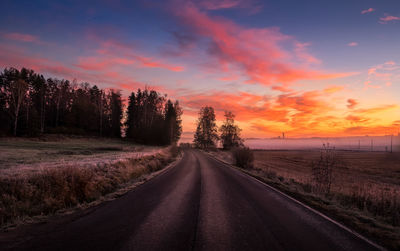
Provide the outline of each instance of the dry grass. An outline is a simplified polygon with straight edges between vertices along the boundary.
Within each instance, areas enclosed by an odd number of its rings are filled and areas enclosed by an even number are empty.
[[[56,168],[68,166],[85,165],[90,166],[96,164],[106,164],[115,163],[130,158],[139,158],[145,156],[154,154],[162,149],[159,147],[154,147],[135,145],[121,140],[115,139],[87,138],[68,138],[64,137],[56,138],[55,137],[38,139],[34,138],[30,139],[24,138],[0,138],[0,176],[13,176],[20,173],[35,172],[39,170],[50,168]]]
[[[326,194],[318,193],[315,188],[316,184],[312,174],[312,163],[320,158],[320,151],[254,151],[255,158],[254,167],[246,172],[257,177],[335,218],[391,249],[400,250],[400,156],[394,153],[376,152],[366,152],[336,151],[336,157],[342,164],[337,166],[333,171],[333,177],[330,192]],[[233,160],[227,152],[218,152],[219,156],[233,164]]]
[[[141,156],[136,156],[127,159],[114,161],[107,163],[103,162],[80,165],[71,165],[44,167],[34,172],[32,171],[21,172],[21,168],[14,176],[6,175],[0,175],[0,225],[4,226],[28,217],[51,214],[61,209],[73,207],[81,203],[91,202],[100,198],[123,187],[127,184],[139,179],[145,175],[160,170],[173,160],[178,154],[176,147],[171,147],[167,149],[159,150],[155,155]]]

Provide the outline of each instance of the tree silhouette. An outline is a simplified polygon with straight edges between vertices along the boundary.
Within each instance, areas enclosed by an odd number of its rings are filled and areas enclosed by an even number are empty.
[[[240,133],[241,129],[236,125],[234,123],[234,119],[235,115],[231,112],[229,111],[225,111],[225,118],[226,118],[223,125],[219,128],[219,130],[221,134],[220,138],[224,149],[230,149],[234,147],[238,147],[243,145],[243,141],[240,137]]]
[[[138,93],[132,92],[128,99],[127,118],[125,123],[126,131],[126,137],[135,142],[143,144],[166,145],[176,143],[180,138],[182,129],[180,116],[181,118],[182,111],[177,100],[174,104],[171,100],[166,100],[165,97],[152,90],[146,88],[143,92],[139,88],[137,92]]]
[[[121,137],[121,128],[122,124],[121,123],[122,115],[123,111],[121,95],[119,91],[116,91],[112,90],[111,93],[111,136],[114,137]]]
[[[199,118],[197,124],[196,131],[194,137],[194,143],[196,147],[205,149],[215,147],[218,139],[216,120],[214,110],[212,107],[206,106],[202,107],[199,113]]]
[[[121,133],[123,121],[123,102],[121,93],[117,90],[108,90],[100,89],[97,85],[92,86],[88,83],[77,84],[76,80],[70,81],[62,79],[50,78],[46,79],[32,70],[22,68],[20,71],[14,68],[6,68],[0,75],[0,135],[28,136],[34,136],[45,133],[54,133],[88,135],[107,137],[121,137]],[[147,88],[143,92],[139,89],[135,95],[134,91],[130,96],[124,125],[126,129],[125,135],[130,140],[144,144],[164,145],[178,142],[182,132],[181,121],[182,111],[177,100],[174,104],[171,100],[166,100],[167,97]]]

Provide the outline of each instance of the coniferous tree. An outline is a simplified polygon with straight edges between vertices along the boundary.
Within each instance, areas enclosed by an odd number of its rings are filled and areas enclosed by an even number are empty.
[[[174,104],[174,110],[175,114],[173,124],[174,130],[173,139],[173,143],[177,143],[179,140],[181,136],[182,132],[182,121],[181,117],[183,113],[182,109],[179,104],[179,102],[177,99]]]
[[[119,91],[114,91],[113,89],[111,92],[111,101],[110,99],[111,105],[111,136],[114,137],[121,137],[121,126],[122,126],[121,122],[123,113],[122,110],[123,110],[122,103],[121,95]]]
[[[177,100],[174,105],[171,100],[168,100],[165,105],[165,141],[167,144],[171,144],[176,143],[180,138],[182,131],[181,122],[181,118],[182,111]]]
[[[47,79],[31,70],[23,68],[20,71],[14,68],[6,68],[0,75],[0,131],[0,135],[27,135],[32,136],[45,133],[59,133],[89,135],[96,135],[108,137],[121,137],[121,131],[123,116],[123,104],[120,91],[111,90],[107,92],[88,83],[78,84],[75,79],[72,83],[67,80],[61,80],[54,78]],[[181,117],[182,112],[178,102],[166,101],[165,97],[152,90],[146,88],[144,91],[138,90],[137,94],[133,93],[129,98],[129,105],[126,113],[127,117],[124,124],[127,138],[139,143],[161,145],[170,144],[178,141],[181,134]]]
[[[152,90],[148,90],[147,87],[144,91],[138,90],[136,94],[132,92],[128,100],[127,116],[125,124],[127,138],[138,143],[160,145],[164,145],[176,143],[179,139],[181,134],[181,119],[180,119],[182,112],[178,102],[174,103],[170,100],[165,101],[165,97]]]

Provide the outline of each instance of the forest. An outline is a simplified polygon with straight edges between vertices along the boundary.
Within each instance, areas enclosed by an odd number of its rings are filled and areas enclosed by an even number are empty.
[[[123,137],[136,143],[158,145],[167,145],[178,141],[181,134],[181,116],[182,112],[178,101],[173,102],[154,90],[145,89],[132,92],[128,101],[127,109],[125,109],[124,100],[120,91],[112,89],[102,89],[95,85],[56,78],[46,78],[41,74],[37,73],[30,69],[23,68],[19,70],[15,68],[5,68],[0,75],[0,136],[16,136],[35,137],[44,134],[60,134],[119,138]]]

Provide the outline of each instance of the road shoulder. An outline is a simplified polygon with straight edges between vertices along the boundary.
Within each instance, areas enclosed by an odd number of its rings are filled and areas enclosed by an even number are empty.
[[[354,230],[341,223],[339,218],[336,221],[336,215],[329,211],[324,210],[322,212],[321,208],[316,207],[314,208],[311,206],[308,200],[303,198],[301,195],[294,192],[286,189],[282,186],[272,183],[265,179],[261,176],[254,173],[249,170],[244,169],[236,166],[215,155],[205,151],[202,151],[208,156],[219,162],[225,166],[234,169],[247,176],[256,182],[260,183],[269,189],[270,189],[307,209],[325,219],[336,225],[347,232],[368,243],[376,248],[380,250],[386,250],[385,248]]]

